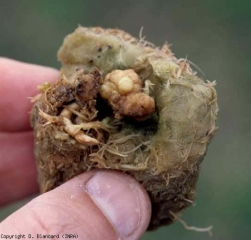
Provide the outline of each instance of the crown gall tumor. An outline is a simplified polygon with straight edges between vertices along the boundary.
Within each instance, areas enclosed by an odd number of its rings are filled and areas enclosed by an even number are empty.
[[[100,93],[101,97],[108,101],[108,102],[114,111],[115,118],[131,117],[137,120],[142,121],[146,119],[154,112],[155,108],[155,103],[154,99],[145,93],[143,87],[143,82],[139,77],[133,69],[129,69],[127,70],[117,70],[113,71],[107,75],[102,86],[101,85]]]

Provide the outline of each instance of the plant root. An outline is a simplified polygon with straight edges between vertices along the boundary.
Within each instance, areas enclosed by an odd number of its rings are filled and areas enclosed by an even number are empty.
[[[176,220],[181,223],[186,230],[189,230],[199,232],[206,232],[210,235],[208,236],[212,236],[213,235],[211,229],[212,231],[213,226],[210,226],[205,228],[201,228],[193,226],[189,226],[185,221],[180,218],[175,214],[173,212],[169,211],[169,212],[174,218],[174,220]]]
[[[63,126],[64,131],[67,133],[77,141],[80,143],[88,145],[95,145],[100,144],[98,140],[89,136],[85,134],[82,130],[88,130],[93,129],[97,130],[101,128],[103,128],[100,122],[99,121],[95,121],[86,123],[82,123],[77,125],[72,123],[70,119],[72,113],[69,109],[65,108],[61,113],[59,116],[52,116],[48,114],[47,114],[41,110],[39,110],[39,115],[43,118],[48,121],[45,125],[54,123],[58,125]]]

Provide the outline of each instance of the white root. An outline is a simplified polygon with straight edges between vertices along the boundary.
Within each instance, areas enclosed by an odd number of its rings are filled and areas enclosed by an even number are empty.
[[[39,114],[40,116],[48,121],[45,125],[54,123],[63,125],[64,127],[64,131],[74,138],[80,143],[90,145],[95,145],[100,144],[98,140],[89,136],[85,134],[82,130],[88,130],[93,129],[97,130],[98,129],[103,128],[100,122],[99,121],[95,121],[86,123],[82,123],[77,125],[72,123],[70,119],[72,116],[72,111],[67,108],[65,108],[61,113],[59,116],[52,116],[46,113],[41,110],[39,110]],[[69,106],[72,109],[77,110],[78,108],[77,104],[75,103],[74,103]]]
[[[88,130],[92,128],[96,129],[98,125],[100,123],[96,121],[97,122],[82,123],[78,125],[74,125],[68,118],[64,117],[63,120],[64,126],[65,124],[64,129],[67,133],[73,137],[79,142],[85,144],[92,145],[96,145],[100,142],[97,139],[90,137],[80,130]]]
[[[30,98],[31,103],[34,103],[38,101],[42,95],[42,93],[37,94],[36,96],[32,97],[28,97],[29,100]]]
[[[39,110],[39,115],[43,118],[49,122],[46,124],[57,123],[59,122],[59,117],[55,116],[52,116],[44,112],[40,109]]]
[[[144,93],[147,93],[145,94],[150,95],[150,92],[153,88],[154,85],[156,85],[149,80],[146,80],[145,83],[145,87],[143,89]]]
[[[60,114],[60,116],[63,116],[68,118],[69,119],[71,118],[73,113],[75,112],[73,111],[76,111],[80,109],[80,107],[77,103],[74,103],[70,104],[71,105],[65,107]]]
[[[185,229],[198,232],[208,232],[209,235],[212,236],[212,231],[211,231],[213,227],[214,226],[210,226],[205,228],[200,228],[193,226],[189,226],[184,220],[180,219],[177,215],[170,211],[169,212],[174,218],[176,220],[182,224]]]
[[[97,139],[90,137],[82,132],[80,132],[74,136],[77,141],[81,143],[91,145],[95,145],[99,144],[99,141]]]
[[[120,169],[125,170],[138,171],[145,170],[147,169],[147,165],[145,164],[141,164],[137,166],[132,165],[128,164],[121,164],[120,167]]]

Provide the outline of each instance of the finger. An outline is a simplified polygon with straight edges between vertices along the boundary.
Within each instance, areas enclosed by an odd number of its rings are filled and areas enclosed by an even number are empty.
[[[37,93],[37,86],[42,83],[46,81],[52,81],[58,78],[58,71],[54,69],[47,67],[24,63],[4,58],[0,58],[0,97],[1,95],[0,106],[1,115],[0,122],[0,131],[24,131],[30,129],[29,118],[29,112],[32,106],[29,97],[34,97]]]
[[[139,239],[146,229],[149,223],[151,211],[149,198],[141,185],[129,176],[121,172],[107,171],[92,171],[81,175],[73,179],[54,190],[38,197],[9,217],[0,224],[0,230],[1,234],[31,234],[34,238],[38,234],[58,234],[61,239],[63,233],[68,233],[77,234],[79,239],[91,239],[95,240],[102,239],[132,239]]]
[[[0,187],[1,191],[0,198],[0,206],[8,203],[13,202],[22,198],[30,195],[38,191],[38,187],[36,173],[36,169],[33,152],[33,136],[32,132],[21,132],[19,133],[0,133]]]

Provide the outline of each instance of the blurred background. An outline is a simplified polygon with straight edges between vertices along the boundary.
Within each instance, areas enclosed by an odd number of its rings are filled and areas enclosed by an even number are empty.
[[[0,0],[0,55],[26,62],[61,68],[55,55],[65,35],[69,34],[80,24],[84,26],[98,26],[123,29],[135,36],[139,36],[140,29],[144,26],[143,35],[150,41],[160,46],[166,41],[172,45],[172,50],[178,58],[187,58],[201,68],[204,74],[198,73],[202,78],[210,80],[216,80],[220,110],[217,122],[219,129],[209,148],[207,155],[203,163],[197,189],[197,197],[195,206],[187,210],[182,217],[190,226],[205,227],[213,225],[213,236],[209,237],[207,233],[199,233],[187,230],[178,222],[168,227],[163,227],[153,232],[146,233],[141,239],[146,240],[156,239],[165,240],[188,240],[215,239],[226,240],[251,239],[251,143],[251,113],[250,109],[251,97],[250,91],[251,83],[249,78],[251,61],[251,1],[245,0],[238,1],[230,0],[139,0],[135,1],[129,0],[77,0],[73,1],[65,0],[45,0],[41,1],[27,0]],[[22,205],[24,201],[0,210],[0,220]]]

